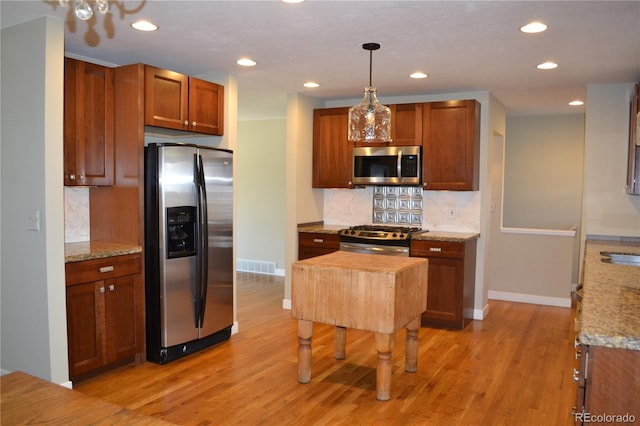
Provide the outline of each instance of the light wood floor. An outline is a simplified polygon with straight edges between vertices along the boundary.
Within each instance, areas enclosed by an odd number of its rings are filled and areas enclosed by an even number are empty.
[[[75,389],[141,413],[181,425],[543,425],[573,425],[570,409],[574,405],[575,387],[572,381],[572,370],[575,365],[572,330],[573,314],[570,309],[506,302],[490,301],[488,317],[483,321],[473,321],[463,332],[421,328],[418,373],[404,373],[404,331],[398,332],[393,357],[391,401],[376,401],[375,378],[376,355],[372,333],[347,330],[347,359],[339,361],[333,357],[333,328],[319,323],[314,326],[312,366],[312,381],[308,384],[296,383],[297,324],[282,307],[283,278],[239,272],[238,307],[239,332],[226,342],[163,366],[150,363],[123,368],[74,385]]]

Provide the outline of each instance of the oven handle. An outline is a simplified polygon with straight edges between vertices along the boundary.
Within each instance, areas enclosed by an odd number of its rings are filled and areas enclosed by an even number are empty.
[[[409,256],[409,247],[396,247],[388,246],[384,247],[376,246],[372,246],[356,245],[342,242],[344,243],[340,243],[340,250],[349,252],[362,253],[377,254],[398,255]]]

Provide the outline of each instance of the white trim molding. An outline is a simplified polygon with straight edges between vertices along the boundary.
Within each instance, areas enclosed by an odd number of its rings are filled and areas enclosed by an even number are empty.
[[[571,297],[563,298],[527,294],[506,292],[489,290],[488,293],[488,299],[497,300],[543,305],[550,306],[564,307],[571,308]]]

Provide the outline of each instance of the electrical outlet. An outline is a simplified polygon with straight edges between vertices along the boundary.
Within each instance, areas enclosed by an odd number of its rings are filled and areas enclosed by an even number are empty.
[[[449,208],[448,211],[448,218],[454,218],[456,214],[456,212],[454,208]]]

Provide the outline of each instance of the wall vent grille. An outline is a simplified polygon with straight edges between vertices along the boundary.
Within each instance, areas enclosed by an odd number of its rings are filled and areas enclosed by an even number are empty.
[[[236,259],[236,270],[240,272],[248,272],[260,274],[276,275],[276,262],[270,262],[253,260],[241,259]]]

